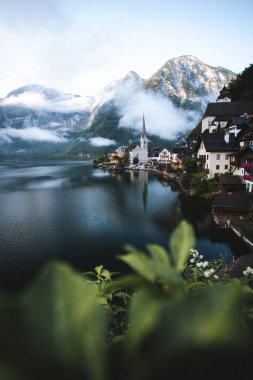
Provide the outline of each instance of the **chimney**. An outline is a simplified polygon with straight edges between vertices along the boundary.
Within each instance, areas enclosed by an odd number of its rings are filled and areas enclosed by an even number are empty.
[[[229,133],[225,133],[224,138],[225,142],[228,143],[229,143],[230,135]]]

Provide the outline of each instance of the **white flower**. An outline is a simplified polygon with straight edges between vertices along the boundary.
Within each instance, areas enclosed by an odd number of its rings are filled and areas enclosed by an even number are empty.
[[[212,277],[216,280],[218,280],[219,279],[218,275],[215,275]]]
[[[195,265],[198,267],[202,267],[202,262],[200,262]]]
[[[209,278],[215,271],[212,267],[211,269],[204,271],[204,276],[207,278]]]
[[[247,276],[253,275],[253,267],[252,269],[249,265],[244,272],[243,270],[243,272],[244,276],[249,277]]]
[[[208,261],[205,261],[205,263],[204,261],[202,265],[204,269],[206,267],[208,266]]]
[[[200,255],[199,258],[202,259],[203,259],[203,255]]]
[[[192,263],[195,263],[195,259],[193,258],[194,259],[190,259],[191,264]]]

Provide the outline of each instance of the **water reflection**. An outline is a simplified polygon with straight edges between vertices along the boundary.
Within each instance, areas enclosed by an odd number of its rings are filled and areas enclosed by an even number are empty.
[[[167,246],[170,233],[182,218],[189,220],[194,227],[197,237],[197,247],[208,259],[225,252],[229,261],[240,244],[227,236],[227,231],[216,230],[212,223],[209,206],[180,200],[177,191],[166,183],[159,182],[157,178],[145,172],[118,174],[93,169],[90,162],[64,162],[48,163],[2,163],[0,169],[0,281],[3,286],[19,286],[27,281],[40,266],[48,259],[57,258],[67,261],[82,271],[89,270],[100,263],[114,270],[125,270],[125,266],[115,259],[115,256],[123,252],[122,246],[127,243],[143,248],[147,242],[153,242]]]

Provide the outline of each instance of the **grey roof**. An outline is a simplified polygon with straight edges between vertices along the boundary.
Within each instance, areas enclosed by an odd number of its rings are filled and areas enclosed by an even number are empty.
[[[245,113],[249,113],[247,114],[253,115],[253,101],[239,101],[237,102],[223,102],[209,103],[207,106],[204,116],[204,118],[210,116],[224,116],[222,117],[231,116],[239,116],[244,114]]]
[[[238,150],[239,148],[238,144],[235,138],[234,134],[230,134],[229,137],[229,142],[227,143],[225,142],[224,137],[224,133],[218,132],[214,133],[204,133],[200,136],[204,144],[205,148],[207,152],[230,152]]]
[[[244,124],[247,119],[245,116],[233,116],[232,118],[231,116],[230,124],[233,125],[240,125]]]
[[[219,177],[219,181],[221,185],[244,185],[244,181],[243,181],[242,177],[236,175],[232,175],[226,174],[228,175],[222,175]]]
[[[250,210],[252,206],[250,201],[246,195],[226,195],[220,194],[215,196],[212,205],[212,207],[220,210],[226,210],[237,211],[239,210],[244,211],[248,211]]]
[[[222,122],[229,121],[231,117],[229,116],[231,115],[218,115],[217,117],[216,115],[213,121],[214,122]]]

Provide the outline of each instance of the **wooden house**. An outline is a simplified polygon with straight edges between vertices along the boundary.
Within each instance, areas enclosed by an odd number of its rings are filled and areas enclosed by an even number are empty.
[[[222,227],[228,226],[236,220],[240,219],[241,220],[250,218],[252,206],[251,203],[246,195],[229,195],[219,194],[214,197],[212,204],[212,211],[215,222]]]
[[[246,189],[244,179],[240,176],[228,174],[224,174],[226,175],[221,175],[219,178],[219,183],[218,187],[219,191],[220,192],[224,195],[239,194],[244,194]]]

